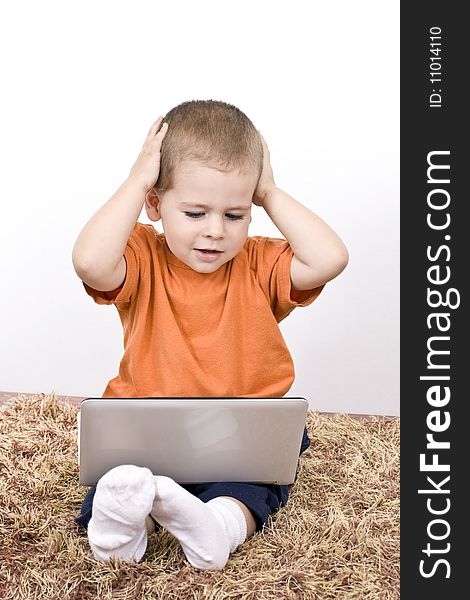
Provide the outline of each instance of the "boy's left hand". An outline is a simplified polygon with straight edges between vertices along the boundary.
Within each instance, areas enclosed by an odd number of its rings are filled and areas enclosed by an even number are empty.
[[[272,168],[270,162],[270,154],[266,143],[260,131],[258,130],[261,140],[263,148],[263,169],[252,199],[253,203],[258,206],[263,206],[264,199],[269,192],[276,188],[274,180]]]

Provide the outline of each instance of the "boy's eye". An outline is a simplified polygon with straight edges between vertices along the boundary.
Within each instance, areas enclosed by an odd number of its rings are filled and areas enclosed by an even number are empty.
[[[195,219],[199,218],[205,214],[204,212],[196,212],[184,211],[184,214],[189,217]],[[226,212],[226,217],[231,220],[236,220],[243,219],[243,215],[238,215],[227,213]]]

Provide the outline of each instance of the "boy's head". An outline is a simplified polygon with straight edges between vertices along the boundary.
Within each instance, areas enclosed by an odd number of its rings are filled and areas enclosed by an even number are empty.
[[[180,260],[198,272],[212,272],[231,259],[241,250],[248,234],[248,226],[251,220],[251,206],[252,198],[262,171],[263,151],[260,135],[248,117],[235,106],[214,100],[186,102],[170,110],[164,118],[169,127],[163,141],[161,151],[160,176],[154,188],[147,193],[146,204],[147,216],[154,221],[161,220],[169,248]],[[215,255],[203,251],[209,249],[219,250]]]

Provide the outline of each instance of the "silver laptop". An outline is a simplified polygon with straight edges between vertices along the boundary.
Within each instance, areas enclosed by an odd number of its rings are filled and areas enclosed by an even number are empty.
[[[153,474],[169,476],[179,483],[192,483],[232,481],[275,484],[290,484],[294,482],[309,403],[303,398],[244,398],[223,397],[219,398],[87,398],[81,402],[78,423],[79,484],[94,485],[104,473],[116,466],[126,464],[148,467]]]

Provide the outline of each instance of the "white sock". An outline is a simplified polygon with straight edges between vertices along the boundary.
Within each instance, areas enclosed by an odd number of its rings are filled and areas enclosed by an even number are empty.
[[[220,569],[224,567],[230,554],[246,539],[247,533],[246,521],[242,510],[236,503],[229,499],[223,498],[215,498],[205,503],[190,493],[169,477],[163,476],[155,476],[155,499],[151,513],[155,520],[177,538],[187,559],[193,566],[203,570],[214,569]]]
[[[153,475],[149,469],[132,465],[123,465],[114,468],[109,471],[99,480],[93,502],[91,519],[88,525],[88,538],[94,558],[98,560],[106,560],[115,555],[123,560],[131,560],[140,561],[144,554],[147,546],[147,532],[146,519],[152,508],[155,495],[155,485]]]

